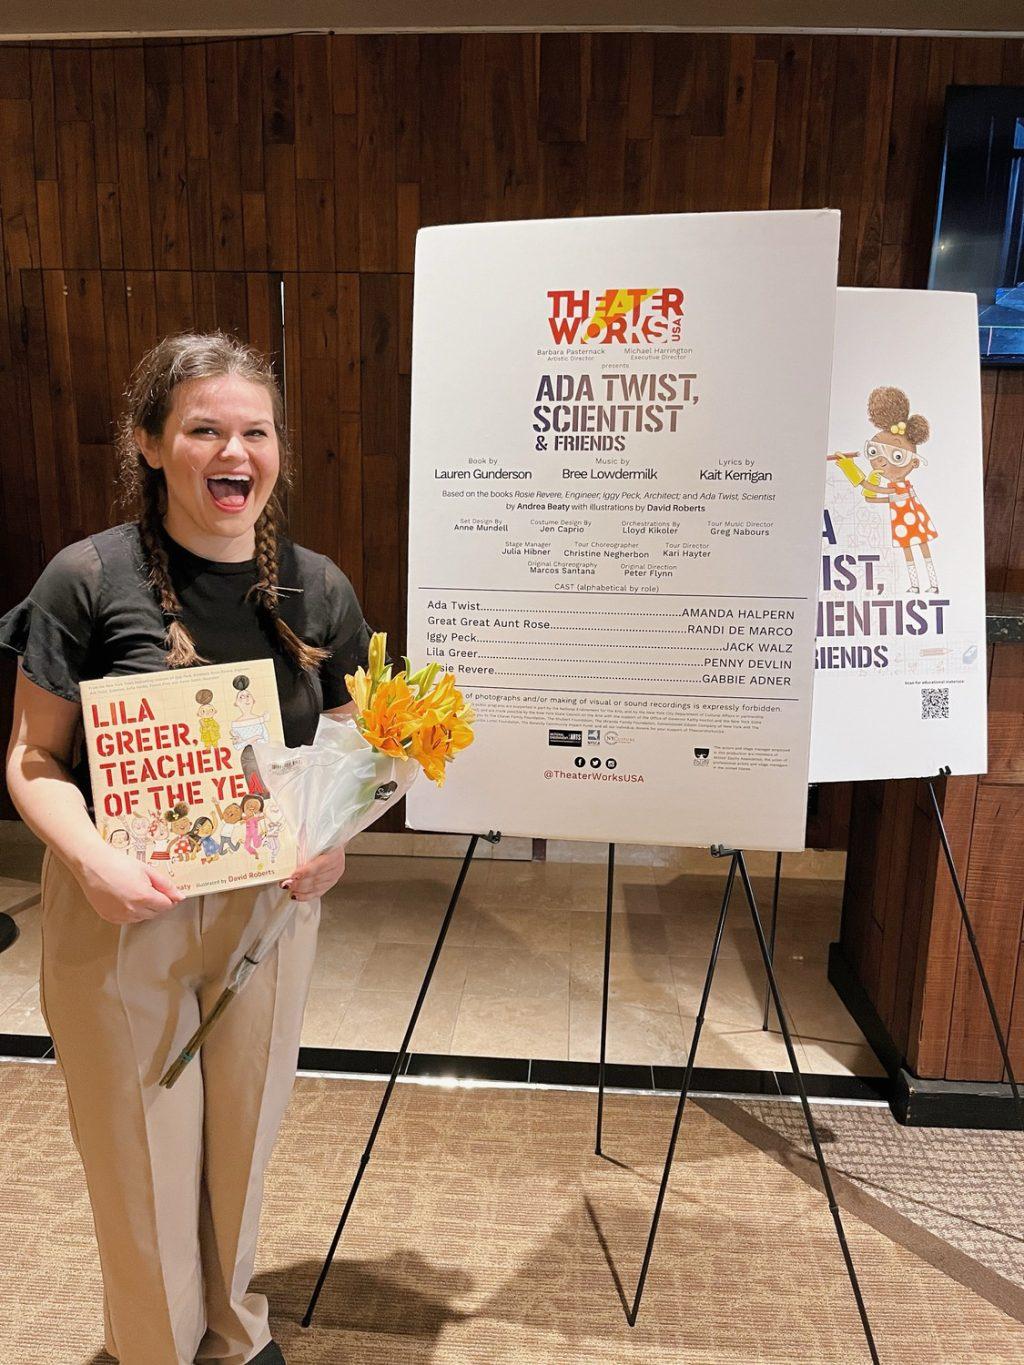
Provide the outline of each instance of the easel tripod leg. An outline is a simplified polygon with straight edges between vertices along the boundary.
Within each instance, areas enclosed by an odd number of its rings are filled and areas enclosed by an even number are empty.
[[[471,839],[410,1018],[366,1144],[328,1252],[302,1321],[302,1327],[309,1327],[319,1297],[327,1277],[381,1125],[397,1079],[406,1060],[411,1040],[457,903],[480,836],[474,834]]]
[[[772,911],[769,935],[769,954],[773,965],[775,956],[778,910],[782,864],[782,852],[777,852],[776,857],[772,901]],[[770,987],[766,980],[765,989],[762,1030],[767,1031],[769,1027]]]
[[[985,997],[989,1013],[1016,1106],[1019,1126],[1024,1132],[1024,1106],[1011,1063],[1005,1034],[999,1020],[997,1008],[991,990],[967,907],[965,897],[955,864],[934,786],[933,780],[928,778],[928,786],[935,818],[948,869],[960,911],[963,923]],[[950,775],[948,767],[941,775],[946,776]]]
[[[609,843],[608,851],[606,906],[601,1027],[600,1044],[598,1099],[596,1132],[595,1155],[602,1155],[601,1143],[602,1139],[608,1009],[610,981],[610,959],[612,928],[614,878],[615,844]]]
[[[687,1061],[684,1077],[665,1160],[661,1182],[633,1303],[626,1314],[628,1325],[635,1326],[653,1251],[674,1157],[683,1114],[689,1093],[697,1051],[720,949],[739,857],[733,852],[703,991]]]
[[[861,1291],[825,1160],[783,1007],[774,969],[742,852],[736,854],[740,873],[767,975],[771,993],[822,1181],[828,1204],[834,1223],[872,1361],[877,1365],[879,1360]]]

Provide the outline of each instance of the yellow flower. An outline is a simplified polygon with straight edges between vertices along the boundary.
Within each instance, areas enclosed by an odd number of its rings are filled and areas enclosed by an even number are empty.
[[[472,708],[466,708],[462,715],[449,717],[437,723],[422,724],[412,735],[409,752],[422,766],[427,776],[439,786],[443,785],[445,777],[445,764],[453,759],[455,754],[468,746],[474,740],[471,725],[474,715]]]
[[[412,670],[408,660],[406,659],[408,682],[411,688],[416,687],[417,696],[421,698],[431,688],[434,679],[440,668],[440,664],[435,661],[414,672]]]
[[[369,706],[372,689],[372,681],[363,668],[359,667],[354,675],[346,675],[345,680],[347,688],[359,711],[364,712]]]
[[[376,679],[382,677],[385,668],[386,652],[386,632],[377,632],[372,635],[368,649],[369,670],[371,678]]]
[[[428,723],[438,723],[460,713],[465,707],[463,695],[455,686],[454,674],[444,674],[432,690],[420,700],[419,705],[422,714]]]
[[[438,716],[443,714],[454,685],[454,676],[447,673],[442,675],[439,681],[421,698],[419,703],[422,714],[432,713]]]
[[[474,736],[472,728],[472,722],[475,718],[475,714],[472,709],[467,707],[457,716],[453,717],[446,721],[444,727],[448,732],[448,745],[447,756],[450,758],[473,742]]]
[[[416,732],[422,722],[413,709],[414,700],[402,674],[393,679],[387,679],[378,686],[368,707],[364,709],[361,716],[363,736],[370,744],[389,755],[404,759],[409,756],[404,743]]]
[[[438,725],[424,725],[412,734],[410,749],[411,756],[419,762],[427,776],[439,786],[443,785],[448,747],[448,733],[445,727]]]

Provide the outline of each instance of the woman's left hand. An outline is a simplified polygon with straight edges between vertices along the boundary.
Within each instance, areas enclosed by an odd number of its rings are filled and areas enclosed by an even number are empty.
[[[344,873],[346,860],[345,851],[342,847],[324,852],[302,864],[281,884],[283,888],[290,889],[292,898],[299,901],[309,901],[322,896],[334,886]]]

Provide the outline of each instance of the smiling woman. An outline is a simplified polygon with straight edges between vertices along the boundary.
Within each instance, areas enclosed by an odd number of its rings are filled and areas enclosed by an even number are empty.
[[[279,1362],[283,1356],[270,1338],[266,1298],[249,1292],[264,1171],[292,1084],[319,920],[319,898],[344,871],[344,850],[322,854],[295,870],[289,887],[299,905],[266,970],[236,1005],[231,1021],[203,1050],[203,1065],[170,1092],[157,1084],[173,1042],[187,1038],[222,988],[237,944],[258,933],[280,903],[280,889],[263,886],[183,899],[157,865],[102,840],[92,821],[88,764],[81,751],[80,681],[260,658],[273,659],[286,744],[309,743],[322,713],[352,709],[344,677],[365,662],[371,633],[346,575],[326,557],[294,544],[284,533],[276,488],[288,480],[291,458],[280,391],[268,361],[234,338],[219,334],[169,336],[145,356],[131,379],[118,434],[123,495],[132,519],[64,548],[47,566],[28,597],[0,621],[0,643],[21,655],[7,773],[11,796],[26,822],[47,845],[42,884],[42,1005],[67,1085],[76,1143],[85,1167],[104,1277],[107,1350],[125,1365],[198,1359]],[[239,673],[240,717],[256,725],[245,677]],[[256,796],[241,799],[249,838],[257,834]]]
[[[271,393],[237,374],[220,378],[192,379],[179,385],[159,436],[140,426],[133,429],[132,438],[150,469],[162,471],[167,497],[166,529],[180,541],[191,541],[193,549],[208,548],[212,537],[220,554],[244,559],[252,556],[255,523],[265,507],[280,473],[280,458]]]
[[[168,664],[173,667],[200,662],[187,631],[177,619],[181,614],[172,585],[167,579],[158,530],[197,556],[224,563],[256,561],[260,572],[249,590],[272,623],[286,651],[301,669],[315,668],[327,657],[324,651],[305,643],[284,621],[278,610],[278,528],[283,518],[275,490],[278,482],[290,483],[290,451],[279,388],[270,368],[253,352],[229,338],[193,338],[183,348],[181,338],[168,338],[150,353],[135,374],[118,434],[125,501],[136,515],[149,566],[149,576],[167,620]],[[217,354],[204,356],[203,342]]]

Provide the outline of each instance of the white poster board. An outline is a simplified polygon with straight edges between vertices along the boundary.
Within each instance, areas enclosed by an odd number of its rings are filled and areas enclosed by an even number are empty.
[[[974,295],[910,290],[840,289],[838,295],[829,441],[827,470],[810,773],[812,781],[848,781],[931,776],[946,764],[957,774],[985,772],[987,765],[986,674],[981,411],[976,306]]]
[[[407,800],[411,828],[634,843],[779,849],[803,848],[822,498],[835,301],[839,214],[814,211],[548,220],[429,228],[418,234],[413,331],[408,653],[452,668],[477,712],[476,743],[458,757],[440,791],[420,781]]]

